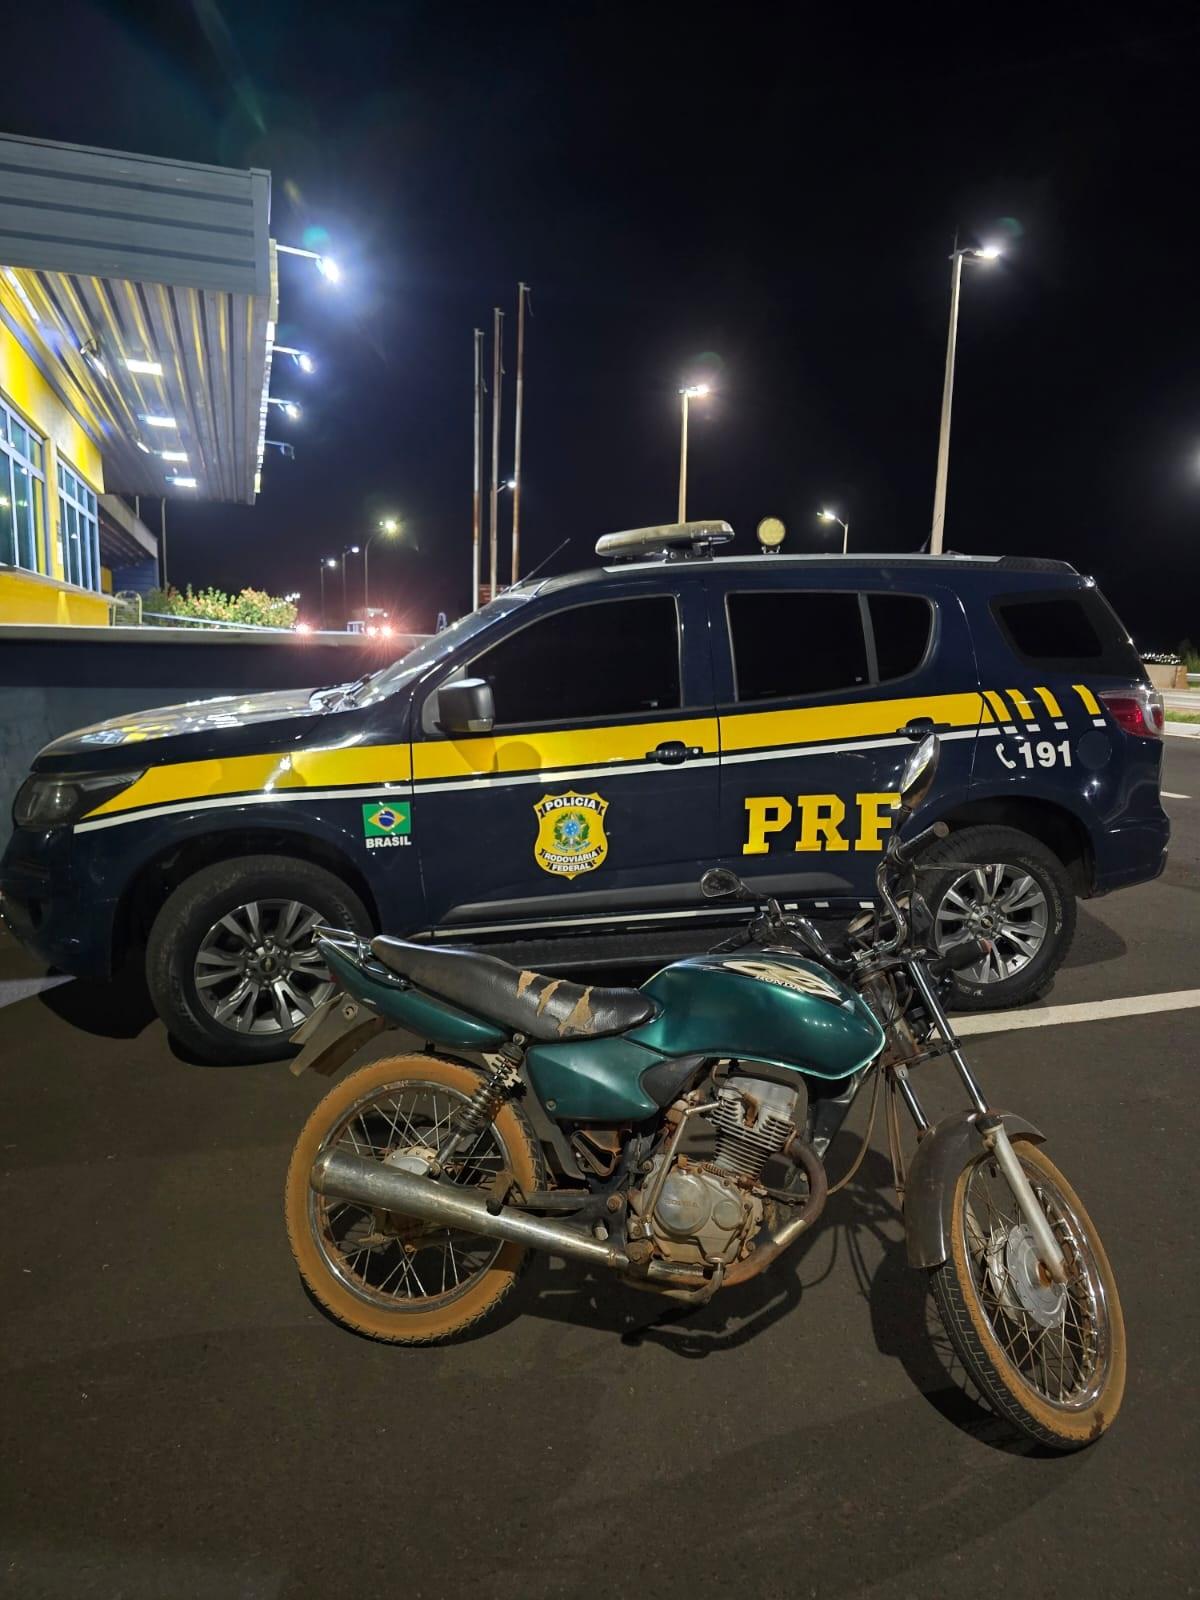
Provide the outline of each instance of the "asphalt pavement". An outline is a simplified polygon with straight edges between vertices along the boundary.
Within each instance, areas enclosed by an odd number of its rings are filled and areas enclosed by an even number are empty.
[[[1169,865],[1160,881],[1082,906],[1076,947],[1044,1003],[1045,1026],[973,1034],[969,1054],[994,1100],[1037,1123],[1101,1228],[1122,1292],[1131,1352],[1125,1406],[1110,1435],[1083,1453],[1061,1459],[1014,1441],[977,1403],[938,1334],[923,1278],[907,1267],[885,1159],[877,1148],[813,1233],[764,1278],[692,1312],[545,1260],[526,1277],[513,1315],[495,1330],[452,1347],[414,1352],[374,1345],[335,1326],[307,1298],[290,1263],[280,1208],[288,1150],[325,1081],[297,1082],[285,1067],[199,1068],[174,1054],[138,983],[47,982],[12,941],[0,945],[0,1180],[4,1218],[0,1328],[0,1578],[5,1594],[90,1600],[293,1600],[306,1596],[513,1597],[757,1595],[767,1597],[1177,1596],[1196,1593],[1197,1106],[1200,1010],[1172,1002],[1143,1016],[1108,1016],[1107,1001],[1196,990],[1200,875],[1200,741],[1167,742],[1164,788],[1175,831]],[[918,1085],[935,1111],[962,1103],[946,1067]],[[844,1136],[830,1158],[835,1173],[853,1152]]]

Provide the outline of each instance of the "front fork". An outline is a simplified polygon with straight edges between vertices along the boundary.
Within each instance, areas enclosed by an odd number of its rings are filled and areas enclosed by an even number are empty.
[[[949,1055],[975,1108],[974,1124],[986,1148],[1002,1171],[1034,1240],[1040,1261],[1055,1282],[1064,1283],[1067,1276],[1065,1257],[1014,1149],[1002,1118],[991,1110],[967,1061],[924,961],[914,956],[905,963],[911,981],[924,1002],[927,1011],[944,1041]],[[913,1090],[907,1071],[901,1066],[893,1070],[903,1099],[920,1132],[927,1130],[929,1125]]]

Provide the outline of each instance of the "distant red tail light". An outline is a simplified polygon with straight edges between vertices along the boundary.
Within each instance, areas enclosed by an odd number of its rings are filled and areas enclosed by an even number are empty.
[[[1136,687],[1132,689],[1102,692],[1099,697],[1120,728],[1125,732],[1139,737],[1160,738],[1163,734],[1165,718],[1162,696],[1157,690],[1147,687]]]

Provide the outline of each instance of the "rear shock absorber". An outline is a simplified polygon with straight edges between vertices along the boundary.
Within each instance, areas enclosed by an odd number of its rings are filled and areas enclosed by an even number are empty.
[[[516,1095],[522,1087],[521,1068],[524,1058],[524,1036],[516,1035],[500,1047],[496,1064],[471,1098],[454,1117],[445,1139],[437,1151],[437,1166],[441,1170],[464,1145],[491,1124],[505,1103]]]

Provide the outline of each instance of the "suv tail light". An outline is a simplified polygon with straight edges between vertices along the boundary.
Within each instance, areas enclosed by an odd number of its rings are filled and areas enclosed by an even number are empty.
[[[1138,686],[1128,689],[1101,692],[1098,696],[1123,732],[1138,736],[1153,738],[1162,737],[1164,726],[1163,700],[1159,691],[1147,686]]]

